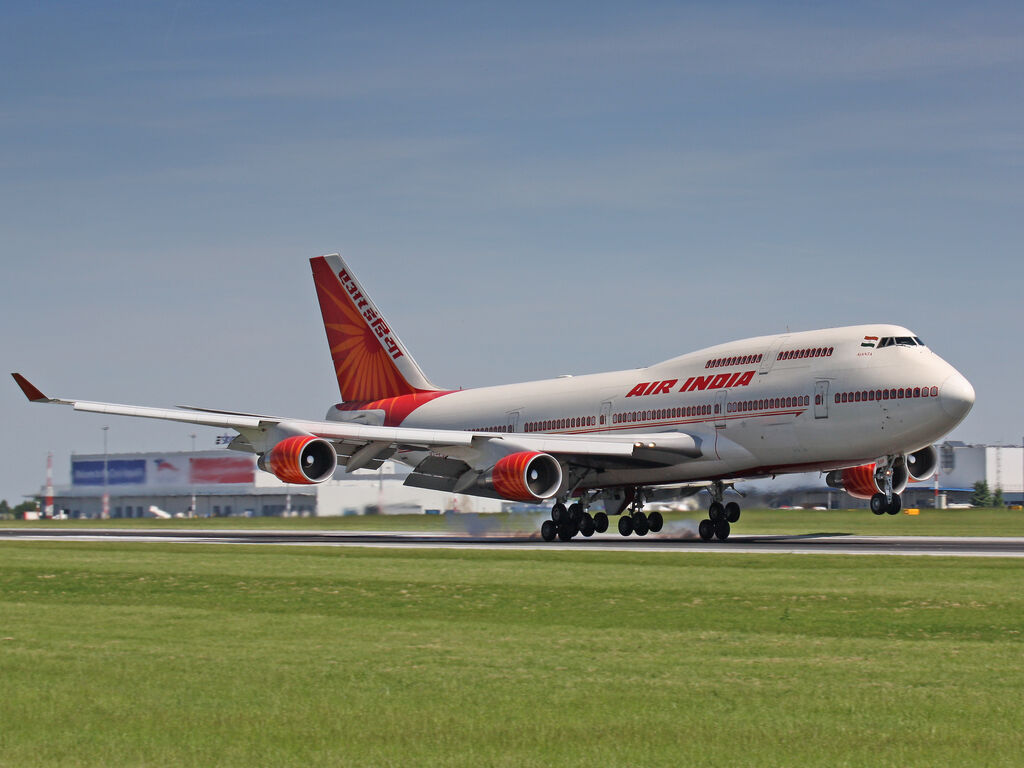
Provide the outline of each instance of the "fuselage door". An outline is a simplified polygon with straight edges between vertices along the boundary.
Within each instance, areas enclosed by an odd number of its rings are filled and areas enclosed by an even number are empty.
[[[728,390],[719,390],[716,394],[713,407],[713,412],[715,427],[719,429],[726,427],[726,415],[728,395]]]
[[[780,350],[789,337],[785,336],[779,338],[774,342],[769,350],[762,359],[758,371],[759,375],[767,374],[771,370]]]
[[[815,385],[814,408],[815,419],[823,419],[828,418],[828,404],[829,384],[829,380],[818,380]]]
[[[607,429],[611,423],[612,401],[605,401],[601,403],[600,416],[598,422],[598,426]]]
[[[507,425],[509,428],[508,432],[519,432],[519,425],[521,413],[519,410],[507,412]]]

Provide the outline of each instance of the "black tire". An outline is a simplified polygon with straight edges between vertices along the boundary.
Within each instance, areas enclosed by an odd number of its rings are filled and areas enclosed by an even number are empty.
[[[573,503],[568,508],[568,512],[569,518],[574,524],[579,525],[583,517],[584,512],[582,506],[578,503]]]
[[[886,512],[890,515],[898,515],[902,509],[902,502],[900,494],[893,494],[891,502],[887,507]]]
[[[872,512],[877,515],[881,515],[886,512],[888,505],[885,495],[881,493],[875,493],[870,500],[870,507]]]
[[[603,533],[607,531],[609,526],[609,520],[607,514],[604,512],[599,512],[594,515],[595,532],[599,533]]]
[[[564,504],[559,502],[554,504],[551,511],[551,520],[557,524],[562,523],[562,517],[566,514],[567,510]]]
[[[556,538],[557,532],[557,525],[551,520],[547,520],[542,523],[541,532],[542,539],[547,542],[551,542]]]
[[[558,538],[563,542],[571,540],[576,532],[574,526],[566,520],[565,522],[558,524]]]
[[[649,528],[652,533],[657,533],[661,531],[664,524],[664,520],[662,515],[660,512],[654,511],[648,517],[648,522]]]
[[[702,540],[709,541],[714,537],[715,531],[715,524],[709,519],[705,519],[700,522],[698,529],[699,534]]]
[[[647,517],[642,513],[636,513],[633,517],[632,522],[634,533],[639,536],[645,536],[650,530]]]
[[[633,524],[632,519],[628,516],[624,515],[620,517],[618,524],[618,530],[621,536],[628,537],[633,531]]]
[[[735,502],[730,502],[725,505],[725,518],[730,524],[735,523],[740,519],[741,511],[739,504]]]
[[[715,525],[715,536],[721,541],[728,539],[731,529],[731,527],[728,521],[723,519],[716,522]]]
[[[725,508],[720,502],[714,502],[710,505],[708,514],[710,520],[716,522],[719,520],[724,519],[725,515]]]
[[[595,530],[595,525],[593,519],[588,515],[582,519],[580,526],[580,532],[583,536],[588,538],[594,534]]]

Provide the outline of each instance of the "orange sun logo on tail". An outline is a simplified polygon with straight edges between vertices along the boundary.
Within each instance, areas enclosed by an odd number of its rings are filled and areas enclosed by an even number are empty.
[[[328,341],[342,399],[347,402],[376,400],[426,392],[437,392],[439,388],[431,384],[338,254],[311,259],[311,266]]]

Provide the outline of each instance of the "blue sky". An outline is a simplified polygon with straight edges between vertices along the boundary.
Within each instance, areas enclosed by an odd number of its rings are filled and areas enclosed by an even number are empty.
[[[471,386],[643,365],[724,340],[765,333],[874,321],[907,324],[975,383],[979,403],[953,437],[978,442],[1019,441],[1024,432],[1020,397],[1024,212],[1024,9],[1018,4],[471,4],[278,5],[180,4],[24,4],[7,9],[0,33],[0,152],[1,358],[53,395],[160,405],[186,403],[319,418],[336,395],[306,259],[341,249],[432,379],[445,386]],[[68,454],[99,450],[102,424],[110,424],[110,450],[188,448],[190,429],[27,406],[13,382],[0,390],[3,430],[0,497],[16,499],[41,485],[46,451],[54,450],[58,481],[67,476]],[[199,430],[201,446],[212,445],[214,430]]]

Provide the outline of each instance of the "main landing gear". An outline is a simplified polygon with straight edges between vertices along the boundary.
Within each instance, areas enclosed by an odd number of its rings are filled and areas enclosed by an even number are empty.
[[[662,530],[664,523],[663,515],[656,510],[648,515],[643,512],[644,499],[643,490],[638,488],[634,492],[632,501],[629,508],[629,515],[623,514],[618,521],[618,532],[624,537],[634,534],[644,537],[648,533],[657,533]]]
[[[589,506],[584,502],[574,502],[567,507],[563,502],[559,501],[552,507],[550,519],[543,522],[541,529],[542,538],[546,541],[553,541],[556,537],[562,541],[568,541],[578,534],[588,537],[607,531],[609,524],[607,513],[601,512],[591,515],[589,511]]]
[[[741,512],[740,506],[735,502],[721,503],[724,492],[724,485],[716,482],[711,489],[713,500],[709,507],[708,519],[702,520],[698,527],[698,532],[702,540],[709,541],[714,538],[724,541],[729,537],[731,530],[731,525],[739,520]]]
[[[588,501],[584,498],[567,506],[561,501],[555,503],[552,508],[550,519],[542,523],[541,532],[542,539],[549,542],[557,538],[562,541],[569,541],[578,534],[588,538],[596,533],[605,533],[609,527],[609,518],[606,512],[601,511],[590,515]],[[661,531],[664,524],[662,513],[656,511],[647,516],[643,512],[643,494],[639,488],[634,493],[629,514],[623,514],[618,521],[618,532],[623,536],[634,534],[640,536]]]

